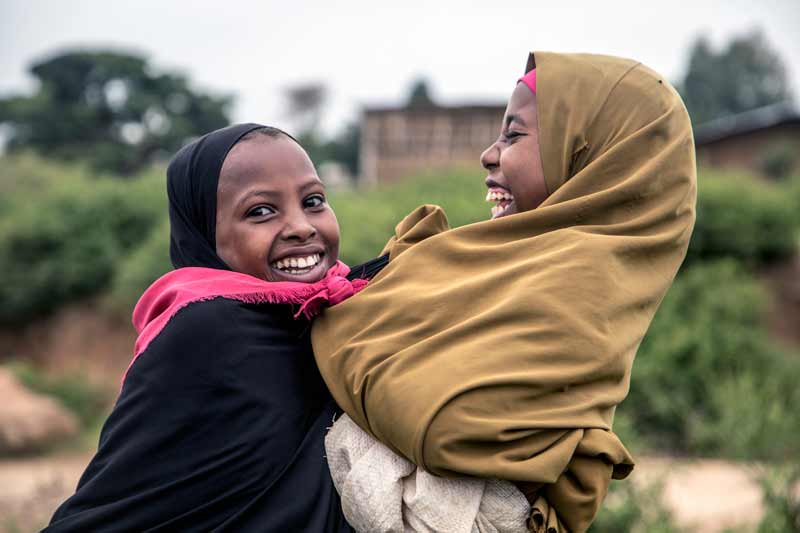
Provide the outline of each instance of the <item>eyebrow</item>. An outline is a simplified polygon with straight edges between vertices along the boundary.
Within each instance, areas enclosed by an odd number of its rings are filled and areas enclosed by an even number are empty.
[[[516,122],[523,126],[523,127],[527,127],[527,125],[523,119],[518,115],[513,114],[506,117],[505,126],[508,127],[512,122]]]
[[[257,189],[249,192],[236,203],[241,206],[251,198],[255,196],[264,196],[268,197],[273,196],[280,196],[283,191],[279,189]],[[319,178],[310,178],[300,186],[300,190],[305,190],[317,186],[324,186]]]

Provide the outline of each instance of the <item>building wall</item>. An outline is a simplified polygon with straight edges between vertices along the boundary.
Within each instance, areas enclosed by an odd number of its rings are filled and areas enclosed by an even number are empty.
[[[763,173],[763,162],[765,157],[775,150],[783,148],[793,150],[795,154],[795,173],[800,172],[800,123],[787,123],[756,131],[728,137],[697,146],[697,154],[698,164],[724,168],[741,168],[757,173]]]
[[[436,107],[414,108],[366,111],[362,116],[362,128],[360,158],[361,181],[368,184],[385,183],[426,172],[456,166],[480,168],[479,156],[499,135],[504,106],[468,106],[455,108]]]

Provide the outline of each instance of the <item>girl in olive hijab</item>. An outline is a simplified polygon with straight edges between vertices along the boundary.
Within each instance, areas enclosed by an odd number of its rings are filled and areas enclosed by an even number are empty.
[[[586,531],[598,511],[612,478],[625,478],[633,468],[633,459],[612,430],[614,411],[627,394],[635,352],[684,257],[695,218],[696,180],[694,149],[689,118],[677,92],[656,73],[636,61],[599,55],[534,53],[509,103],[499,139],[481,157],[488,172],[489,200],[496,202],[492,219],[450,230],[443,212],[435,206],[422,206],[401,222],[384,250],[390,262],[361,293],[324,313],[313,326],[312,341],[322,376],[338,403],[359,427],[422,469],[442,477],[467,476],[508,480],[518,484],[533,505],[532,528],[544,531]],[[533,91],[529,73],[535,69]]]

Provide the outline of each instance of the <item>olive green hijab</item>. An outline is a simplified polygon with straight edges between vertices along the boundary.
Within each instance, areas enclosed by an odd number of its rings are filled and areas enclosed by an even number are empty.
[[[499,478],[518,482],[538,510],[534,522],[557,531],[585,531],[593,519],[613,478],[625,478],[633,467],[632,458],[611,429],[615,408],[626,397],[635,353],[686,252],[695,217],[696,177],[694,149],[689,118],[677,92],[655,72],[634,61],[602,55],[539,53],[530,55],[528,70],[536,67],[540,146],[549,197],[535,210],[451,229],[441,208],[423,205],[401,222],[385,249],[391,261],[360,294],[326,311],[314,324],[312,336],[319,369],[336,400],[357,424],[399,453],[433,474]]]

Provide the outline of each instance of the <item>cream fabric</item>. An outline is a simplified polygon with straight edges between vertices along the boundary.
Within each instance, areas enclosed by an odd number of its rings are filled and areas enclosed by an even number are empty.
[[[336,421],[326,437],[325,444],[327,457],[334,483],[341,497],[344,513],[348,521],[357,531],[367,533],[441,532],[448,533],[525,533],[531,508],[525,497],[513,484],[504,481],[473,478],[442,478],[431,475],[395,453],[360,429],[346,414]]]

